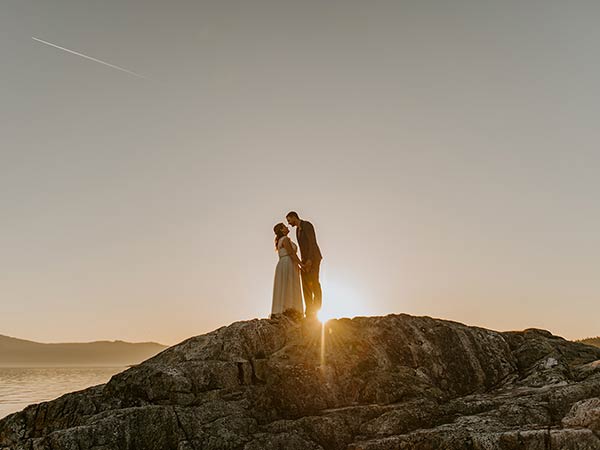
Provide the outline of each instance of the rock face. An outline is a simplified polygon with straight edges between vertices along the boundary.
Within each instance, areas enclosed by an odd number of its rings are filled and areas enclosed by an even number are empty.
[[[596,337],[583,339],[578,341],[579,342],[589,345],[600,347],[600,336],[598,336]]]
[[[0,421],[0,450],[208,450],[215,449],[248,450],[339,450],[381,450],[410,449],[425,450],[600,449],[600,348],[567,341],[540,329],[501,333],[448,321],[404,315],[333,320],[324,327],[288,317],[239,322],[198,337],[191,338],[134,367],[114,376],[107,384],[68,394],[55,400],[31,406]]]

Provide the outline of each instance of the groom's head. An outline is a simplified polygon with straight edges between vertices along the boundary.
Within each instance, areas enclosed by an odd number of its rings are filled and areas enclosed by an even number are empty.
[[[295,211],[290,211],[286,216],[286,218],[288,222],[290,225],[295,227],[299,225],[300,223],[300,219],[298,215]]]

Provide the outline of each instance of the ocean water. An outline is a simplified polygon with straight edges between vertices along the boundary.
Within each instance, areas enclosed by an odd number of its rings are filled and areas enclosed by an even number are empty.
[[[83,389],[92,386],[106,383],[113,375],[126,369],[126,367],[55,367],[33,368],[0,368],[0,419],[14,412],[19,411],[28,405],[54,399],[66,393]]]

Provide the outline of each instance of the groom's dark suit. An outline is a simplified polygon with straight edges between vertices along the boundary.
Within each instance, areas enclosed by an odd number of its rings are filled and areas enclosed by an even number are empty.
[[[322,301],[322,292],[319,280],[319,274],[320,264],[322,257],[316,238],[314,227],[310,222],[301,220],[296,231],[296,237],[300,249],[302,261],[305,264],[310,261],[310,269],[301,271],[302,285],[306,308],[306,317],[314,317],[321,307]]]

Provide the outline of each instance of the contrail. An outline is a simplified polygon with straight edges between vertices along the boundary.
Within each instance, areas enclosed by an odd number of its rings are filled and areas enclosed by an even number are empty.
[[[54,44],[35,37],[31,38],[36,41],[67,52],[84,58],[104,65],[115,69],[129,74],[139,78],[148,79],[144,76],[136,73],[126,69],[109,63],[86,55]]]

